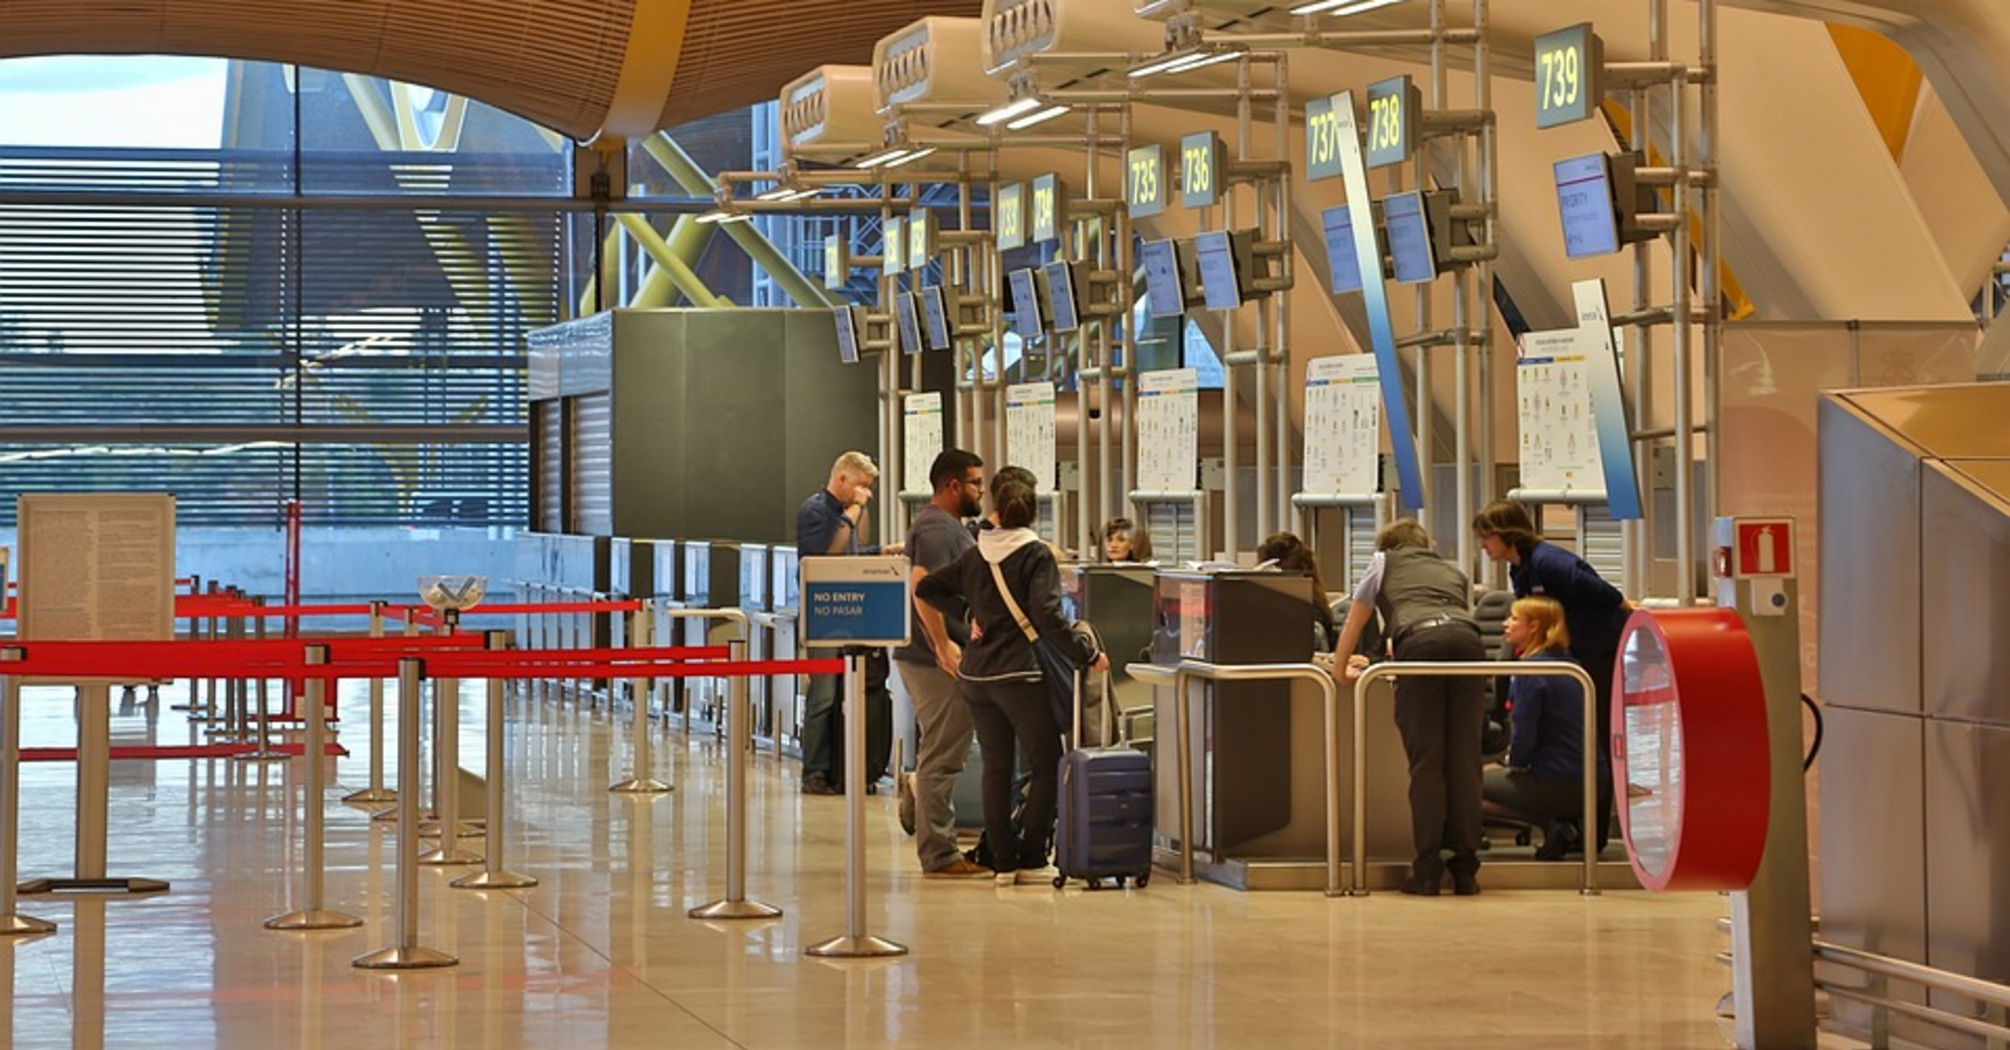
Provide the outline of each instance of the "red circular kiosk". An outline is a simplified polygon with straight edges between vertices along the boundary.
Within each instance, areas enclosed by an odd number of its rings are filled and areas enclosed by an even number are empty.
[[[1750,885],[1765,848],[1771,791],[1768,728],[1763,685],[1753,645],[1739,614],[1728,608],[1640,609],[1627,621],[1614,670],[1612,762],[1615,790],[1625,791],[1619,813],[1631,864],[1642,886],[1650,890],[1742,890]]]

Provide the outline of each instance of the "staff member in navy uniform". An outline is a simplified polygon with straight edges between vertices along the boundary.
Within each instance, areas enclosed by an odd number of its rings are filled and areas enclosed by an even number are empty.
[[[1479,677],[1411,675],[1397,679],[1395,717],[1409,762],[1414,857],[1411,875],[1400,884],[1403,894],[1437,896],[1447,870],[1456,895],[1478,895],[1479,842],[1481,837],[1482,761],[1480,746],[1485,714],[1484,682]],[[1484,661],[1484,647],[1470,612],[1470,584],[1465,574],[1433,549],[1428,532],[1412,518],[1392,522],[1377,536],[1377,549],[1357,586],[1333,656],[1350,681],[1367,659],[1352,654],[1373,613],[1380,610],[1397,661]]]
[[[1545,596],[1563,605],[1571,656],[1588,671],[1595,685],[1594,709],[1600,764],[1609,766],[1612,686],[1619,641],[1633,605],[1579,556],[1542,540],[1527,509],[1519,503],[1499,499],[1486,505],[1474,518],[1473,530],[1484,552],[1494,561],[1507,563],[1515,597]],[[1597,810],[1597,846],[1601,851],[1607,843],[1612,813],[1612,793],[1608,777],[1602,775]]]

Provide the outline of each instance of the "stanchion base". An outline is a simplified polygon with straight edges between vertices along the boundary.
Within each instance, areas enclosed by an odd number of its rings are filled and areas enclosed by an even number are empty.
[[[688,915],[692,919],[711,920],[741,920],[774,918],[783,915],[782,909],[758,901],[742,900],[737,901],[721,899],[689,910]]]
[[[54,932],[57,928],[54,922],[17,914],[0,917],[0,936],[37,934]]]
[[[368,969],[412,969],[449,967],[459,965],[457,957],[433,949],[422,947],[391,947],[356,957],[351,966]]]
[[[609,792],[644,794],[666,793],[674,790],[673,786],[652,778],[632,778],[610,785]]]
[[[66,894],[120,894],[139,895],[166,892],[171,884],[162,880],[135,877],[130,878],[42,878],[19,883],[16,890],[19,895]]]
[[[254,751],[233,756],[233,760],[241,762],[276,762],[288,760],[291,756],[283,752],[271,751]]]
[[[483,855],[443,844],[441,847],[421,853],[416,859],[418,864],[434,866],[479,864],[484,861]]]
[[[376,822],[395,823],[398,819],[398,809],[394,806],[371,814],[370,820]]]
[[[320,909],[303,909],[288,913],[265,921],[264,927],[275,930],[305,930],[334,929],[360,927],[365,921],[358,917],[336,911]]]
[[[854,958],[894,956],[907,954],[909,949],[903,945],[881,938],[869,935],[855,937],[846,934],[806,948],[804,955],[829,958]]]
[[[394,789],[371,789],[367,788],[352,793],[343,797],[342,802],[353,804],[371,804],[396,802],[397,794]]]
[[[538,878],[505,871],[495,872],[486,871],[469,874],[452,880],[449,884],[452,888],[469,889],[509,889],[536,887],[539,883]]]

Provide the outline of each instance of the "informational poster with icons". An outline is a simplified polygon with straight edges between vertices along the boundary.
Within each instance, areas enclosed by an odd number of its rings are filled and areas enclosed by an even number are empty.
[[[1520,342],[1516,372],[1521,488],[1543,492],[1566,492],[1596,497],[1606,491],[1593,414],[1593,393],[1590,380],[1590,350],[1582,341],[1593,337],[1584,329],[1530,332]]]
[[[1378,455],[1381,431],[1379,379],[1376,360],[1372,354],[1352,354],[1311,359],[1308,363],[1305,384],[1304,492],[1322,496],[1369,496],[1378,492]]]
[[[927,493],[931,491],[928,474],[935,457],[944,450],[943,402],[941,392],[907,394],[903,401],[903,457],[902,492]]]
[[[1009,463],[1031,470],[1038,477],[1040,491],[1050,494],[1058,489],[1055,443],[1055,390],[1051,383],[1045,381],[1007,385],[1005,411],[1006,437]]]
[[[1199,378],[1195,368],[1140,373],[1138,377],[1137,482],[1139,490],[1149,492],[1192,492],[1198,485]]]

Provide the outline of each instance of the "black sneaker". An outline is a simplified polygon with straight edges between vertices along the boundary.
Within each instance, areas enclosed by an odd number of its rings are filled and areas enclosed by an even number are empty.
[[[812,775],[803,779],[801,786],[801,794],[808,795],[833,796],[842,794],[842,790],[833,784],[825,777]]]
[[[1477,895],[1481,892],[1481,888],[1474,873],[1464,872],[1454,872],[1452,875],[1453,893],[1459,896],[1472,896]]]

